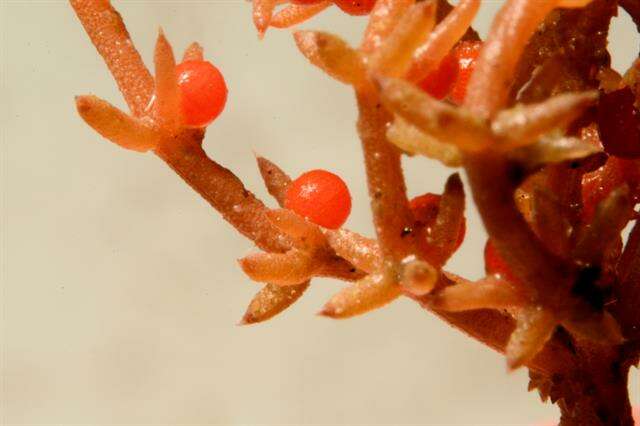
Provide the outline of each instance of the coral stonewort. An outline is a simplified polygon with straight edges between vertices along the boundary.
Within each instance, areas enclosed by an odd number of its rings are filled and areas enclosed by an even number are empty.
[[[266,158],[256,159],[266,187],[282,209],[269,209],[249,191],[233,173],[206,156],[201,146],[205,129],[192,127],[183,112],[178,73],[171,46],[161,32],[155,47],[155,77],[145,68],[120,18],[107,0],[70,0],[71,4],[114,77],[131,111],[130,115],[91,95],[76,99],[80,116],[105,138],[128,149],[155,152],[242,234],[263,250],[240,260],[240,265],[251,279],[266,284],[252,300],[242,323],[262,322],[287,308],[302,295],[316,275],[353,281],[326,303],[320,314],[343,319],[381,307],[404,294],[455,327],[505,355],[509,368],[528,367],[531,387],[560,406],[562,425],[632,425],[626,375],[640,356],[640,228],[636,223],[625,243],[621,231],[638,217],[634,211],[640,190],[639,150],[640,58],[623,76],[612,70],[606,46],[609,22],[622,6],[640,27],[639,0],[563,0],[508,0],[496,16],[488,36],[481,44],[471,26],[480,0],[460,0],[453,9],[445,0],[377,0],[372,6],[361,46],[354,49],[336,35],[314,31],[295,31],[294,40],[304,56],[331,77],[354,88],[359,114],[357,126],[363,149],[376,238],[369,238],[340,227],[346,211],[326,211],[332,224],[322,228],[308,211],[301,211],[291,199],[295,186],[287,174]],[[489,237],[486,277],[473,283],[442,269],[465,235],[465,191],[458,173],[451,174],[441,195],[430,194],[408,201],[400,159],[402,154],[426,156],[451,167],[462,167]],[[274,14],[279,0],[254,0],[254,21],[261,37],[268,27],[283,28],[304,21],[332,4],[328,1],[293,1]],[[452,56],[461,64],[453,89],[447,81],[430,83],[439,90],[422,90],[428,78],[439,79],[441,63]],[[194,43],[185,53],[184,61],[202,61],[202,48]],[[344,208],[346,202],[321,206],[319,210]],[[437,99],[449,91],[455,104]]]

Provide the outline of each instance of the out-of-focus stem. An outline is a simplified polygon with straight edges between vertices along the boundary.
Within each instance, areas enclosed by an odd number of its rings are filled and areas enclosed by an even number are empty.
[[[491,151],[466,157],[465,162],[475,201],[486,228],[500,254],[507,262],[515,274],[534,291],[533,297],[546,299],[550,302],[557,301],[555,294],[563,289],[571,279],[572,273],[560,260],[548,252],[529,227],[516,206],[513,197],[518,170],[503,157]]]
[[[430,302],[430,296],[417,297],[406,294],[421,305],[425,309],[430,311],[454,327],[491,348],[501,353],[505,353],[507,343],[515,327],[515,321],[511,316],[496,310],[490,310],[486,309],[460,312],[451,312],[435,309]],[[566,371],[567,366],[573,363],[573,356],[564,345],[552,339],[534,358],[527,363],[528,367],[546,375],[552,375],[553,373]],[[452,274],[446,274],[442,276],[437,286],[444,287],[451,285],[451,280],[465,282],[464,280]]]
[[[481,117],[490,117],[503,107],[507,99],[513,76],[513,72],[530,37],[538,26],[550,11],[558,5],[558,0],[510,0],[500,11],[495,19],[488,37],[485,43],[470,81],[465,102],[466,106]]]
[[[640,339],[640,226],[640,222],[636,222],[631,232],[621,257],[617,266],[619,277],[619,282],[614,288],[614,302],[610,307],[621,327],[624,335],[628,339]]]

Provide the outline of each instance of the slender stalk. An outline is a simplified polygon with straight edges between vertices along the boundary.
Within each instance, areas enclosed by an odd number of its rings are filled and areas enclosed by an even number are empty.
[[[386,140],[387,123],[391,121],[390,115],[382,106],[378,97],[373,91],[364,90],[357,92],[357,97],[359,113],[358,130],[362,143],[365,160],[365,165],[374,223],[380,246],[384,256],[398,261],[413,253],[413,248],[416,237],[413,227],[413,218],[409,208],[406,192],[406,188],[400,160],[400,151]]]
[[[233,173],[208,157],[202,148],[199,140],[193,137],[193,133],[183,133],[181,140],[173,139],[165,141],[156,148],[155,152],[162,159],[188,184],[210,204],[223,215],[224,219],[234,226],[239,232],[256,243],[258,247],[266,251],[277,252],[283,252],[290,247],[287,236],[275,228],[266,215],[267,207],[251,193]]]
[[[105,61],[125,99],[127,104],[135,116],[143,115],[151,99],[154,89],[154,83],[153,79],[132,42],[120,15],[111,5],[109,0],[70,0],[70,3],[98,51]]]

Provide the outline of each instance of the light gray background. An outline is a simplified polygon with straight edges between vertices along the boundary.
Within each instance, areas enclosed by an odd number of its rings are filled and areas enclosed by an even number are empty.
[[[280,317],[259,326],[235,326],[258,286],[247,279],[234,262],[252,248],[156,157],[124,151],[102,140],[76,116],[72,97],[91,92],[123,107],[121,97],[66,1],[5,1],[1,3],[2,210],[2,420],[7,424],[320,424],[529,425],[556,417],[555,407],[540,404],[536,393],[526,393],[526,372],[506,373],[504,359],[429,315],[408,300],[400,300],[386,308],[352,320],[336,322],[313,315],[342,284],[318,278],[302,300]],[[348,227],[372,235],[360,148],[354,131],[355,109],[351,91],[308,65],[295,48],[289,31],[272,31],[259,43],[250,20],[250,4],[240,1],[114,1],[148,64],[158,27],[162,26],[179,53],[191,40],[198,40],[225,75],[231,92],[225,112],[209,130],[205,145],[211,156],[237,173],[250,189],[266,200],[251,150],[266,155],[294,175],[310,168],[326,168],[342,175],[353,191],[354,207]],[[468,238],[448,268],[471,278],[481,277],[484,234],[475,211],[470,206]],[[449,171],[424,158],[405,160],[410,194],[440,190]],[[366,21],[345,16],[333,8],[302,27],[331,30],[356,43]],[[616,19],[612,46],[617,69],[628,67],[639,43],[627,16]],[[500,3],[484,2],[476,25],[484,35]],[[631,381],[634,401],[640,403],[636,370]]]

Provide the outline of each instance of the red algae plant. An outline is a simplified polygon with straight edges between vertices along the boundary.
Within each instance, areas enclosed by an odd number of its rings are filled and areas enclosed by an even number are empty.
[[[351,46],[338,36],[324,31],[294,31],[294,43],[308,61],[334,79],[353,88],[358,110],[357,129],[362,147],[375,235],[366,237],[342,227],[351,211],[351,195],[343,180],[329,170],[311,170],[294,179],[269,159],[258,157],[256,162],[268,191],[281,208],[271,209],[249,191],[234,173],[207,156],[202,147],[206,126],[215,124],[227,101],[225,78],[197,42],[188,47],[179,61],[162,32],[157,37],[152,72],[146,68],[121,19],[108,0],[69,0],[73,9],[115,80],[130,110],[126,112],[95,96],[78,96],[75,101],[81,118],[103,137],[128,150],[154,153],[221,214],[224,219],[260,250],[238,261],[248,278],[263,284],[243,315],[242,324],[260,323],[284,311],[304,294],[314,277],[332,277],[346,282],[342,290],[326,301],[319,314],[336,320],[361,315],[405,296],[464,333],[504,355],[509,369],[528,368],[531,389],[560,407],[562,425],[634,425],[628,394],[628,373],[640,358],[640,227],[635,209],[640,199],[640,58],[622,75],[612,69],[607,41],[611,18],[624,9],[640,29],[640,0],[507,0],[496,15],[485,41],[471,28],[481,0],[461,0],[453,7],[444,0],[253,0],[253,21],[260,37],[268,31],[292,27],[335,5],[349,15],[366,15],[369,21],[359,46]],[[467,174],[468,192],[473,198],[489,237],[484,252],[486,276],[474,282],[445,269],[448,260],[461,244],[466,232],[464,184],[455,170],[439,194],[428,193],[409,200],[400,160],[403,155],[422,156]],[[623,230],[630,225],[630,236],[623,239]]]

